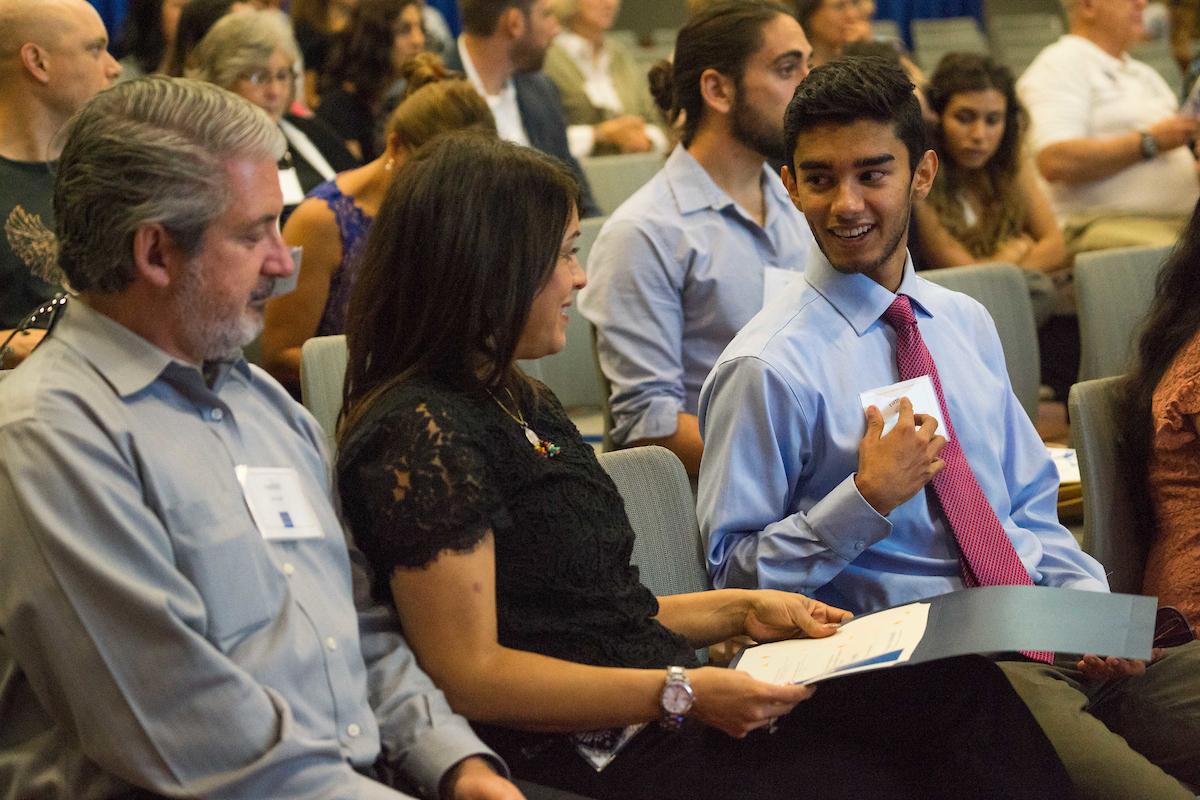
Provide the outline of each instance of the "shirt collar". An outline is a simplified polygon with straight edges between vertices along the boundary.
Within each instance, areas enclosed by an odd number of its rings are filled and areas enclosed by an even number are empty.
[[[124,398],[143,390],[162,376],[177,377],[187,374],[205,380],[200,370],[176,359],[116,321],[93,309],[77,297],[69,302],[51,336],[79,354]],[[233,360],[205,365],[214,377],[212,391],[216,391],[235,369],[248,381],[252,374],[240,351]]]
[[[510,93],[515,93],[515,87],[512,77],[509,77],[499,95],[489,95],[465,45],[464,38],[460,35],[456,41],[458,51],[466,76],[479,95],[485,98],[492,97],[503,97]]]
[[[556,42],[573,61],[578,65],[587,67],[589,72],[595,71],[593,59],[593,47],[592,43],[570,30],[563,30],[556,38]],[[601,63],[606,58],[607,49],[601,48]]]
[[[833,268],[815,243],[809,252],[805,274],[806,281],[831,304],[847,321],[860,337],[864,335],[880,318],[900,293],[908,296],[912,302],[915,314],[931,317],[929,284],[916,275],[911,256],[906,252],[903,278],[897,293],[891,292],[864,274],[843,274]]]
[[[714,182],[707,172],[683,145],[677,145],[664,166],[665,177],[670,186],[680,213],[684,215],[707,208],[719,211],[736,205],[732,198]],[[776,216],[779,206],[791,207],[791,202],[781,181],[774,174],[768,165],[764,162],[762,179],[765,200],[769,209],[766,218],[769,225]]]

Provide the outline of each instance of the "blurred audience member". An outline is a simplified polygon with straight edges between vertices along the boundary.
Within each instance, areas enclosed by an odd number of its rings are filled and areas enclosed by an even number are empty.
[[[1173,244],[1188,218],[1198,195],[1196,163],[1189,146],[1198,131],[1196,119],[1180,114],[1176,96],[1155,69],[1129,56],[1126,49],[1138,41],[1143,32],[1142,0],[1063,0],[1068,13],[1070,32],[1042,51],[1018,81],[1018,89],[1031,118],[1031,136],[1037,167],[1050,186],[1050,197],[1072,252],[1122,246]]]
[[[289,219],[282,233],[288,244],[305,248],[296,290],[268,302],[263,337],[263,366],[293,392],[298,387],[301,346],[309,337],[344,333],[348,305],[368,231],[397,170],[413,151],[435,136],[449,130],[472,128],[495,133],[495,123],[485,102],[460,74],[447,72],[435,55],[422,53],[405,65],[401,73],[409,88],[407,96],[388,119],[387,146],[380,156],[362,167],[341,174],[315,188]]]
[[[458,0],[463,32],[445,58],[447,67],[464,72],[491,109],[501,138],[545,152],[567,163],[583,187],[582,216],[598,216],[601,212],[593,200],[586,177],[569,147],[566,123],[558,89],[542,71],[547,51],[560,28],[549,0]]]
[[[188,0],[131,0],[120,38],[115,51],[122,67],[121,80],[127,80],[153,73],[166,73],[172,58],[181,14]]]
[[[373,160],[381,151],[382,127],[386,119],[385,102],[391,89],[399,79],[402,66],[425,47],[421,0],[360,0],[346,28],[337,38],[321,80],[321,101],[316,114],[341,136],[351,151],[365,161]]]
[[[600,364],[612,387],[613,440],[619,445],[660,444],[675,452],[694,476],[703,450],[696,415],[701,384],[727,343],[763,306],[765,296],[802,271],[812,240],[811,230],[766,162],[786,160],[781,119],[796,87],[808,73],[809,45],[799,24],[782,6],[768,0],[732,0],[714,4],[690,19],[678,34],[674,63],[660,62],[650,73],[656,99],[671,121],[683,117],[681,141],[661,171],[617,210],[602,229],[588,257],[589,285],[580,295],[580,311],[596,327]]]
[[[1124,459],[1137,473],[1128,477],[1138,509],[1152,509],[1150,516],[1141,518],[1140,531],[1149,547],[1142,592],[1159,598],[1160,604],[1176,606],[1191,618],[1196,634],[1200,636],[1200,473],[1197,466],[1200,462],[1200,303],[1195,302],[1200,289],[1200,210],[1199,206],[1175,251],[1158,276],[1156,296],[1141,333],[1132,370],[1125,381],[1122,414]]]
[[[1039,323],[1048,318],[1054,307],[1053,284],[1046,275],[1067,267],[1067,252],[1052,208],[1040,186],[1033,165],[1025,158],[1022,144],[1027,116],[1015,93],[1014,80],[1008,69],[982,54],[953,53],[943,57],[930,82],[928,97],[939,123],[934,127],[934,145],[939,158],[939,169],[930,194],[915,207],[924,267],[952,267],[988,261],[1007,261],[1025,268],[1029,277]]]
[[[0,226],[0,344],[6,340],[26,315],[59,291],[52,202],[54,165],[62,145],[54,139],[65,122],[96,93],[114,83],[122,68],[109,54],[107,33],[97,11],[84,0],[0,0]],[[0,353],[0,366],[11,367],[24,358],[42,338],[42,330],[34,329],[13,336],[6,359]]]
[[[217,21],[228,14],[255,9],[255,4],[250,0],[187,0],[180,14],[176,34],[174,49],[170,59],[166,74],[173,77],[179,77],[183,75],[192,51]]]
[[[333,38],[347,27],[352,12],[359,0],[291,0],[290,11],[295,36],[302,55],[305,73],[304,80],[306,105],[315,108],[319,103],[318,87],[320,76],[324,72],[333,43]]]
[[[317,185],[334,177],[336,173],[358,165],[334,131],[318,119],[303,118],[288,112],[296,81],[299,52],[286,17],[276,11],[247,11],[228,15],[217,21],[196,47],[190,58],[188,77],[209,81],[240,95],[266,111],[280,126],[289,144],[279,171],[286,215]]]
[[[1200,6],[1199,0],[1168,0],[1169,25],[1172,53],[1182,73],[1186,74],[1195,54],[1194,45],[1197,19]]]
[[[547,53],[545,71],[559,89],[568,124],[568,135],[572,154],[579,158],[594,154],[666,151],[669,137],[659,125],[660,115],[650,94],[645,72],[628,46],[606,36],[620,10],[620,0],[556,0],[555,11],[564,27]]]
[[[805,31],[813,49],[811,62],[814,67],[828,62],[841,55],[845,46],[851,42],[869,39],[871,35],[869,20],[874,7],[865,0],[797,0],[797,17]]]

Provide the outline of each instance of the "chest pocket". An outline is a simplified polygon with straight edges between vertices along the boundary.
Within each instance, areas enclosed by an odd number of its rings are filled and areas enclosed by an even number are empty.
[[[173,508],[166,512],[166,524],[175,547],[176,561],[181,573],[190,581],[202,598],[205,607],[202,634],[226,651],[243,638],[280,616],[286,593],[283,577],[273,565],[266,544],[255,527],[245,506],[240,502],[224,507],[205,500]]]

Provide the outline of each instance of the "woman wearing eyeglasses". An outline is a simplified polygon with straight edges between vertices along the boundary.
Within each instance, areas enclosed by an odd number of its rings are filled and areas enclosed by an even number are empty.
[[[247,11],[225,16],[213,26],[193,51],[186,74],[192,78],[209,81],[240,95],[261,108],[277,121],[288,142],[288,151],[279,167],[286,217],[308,192],[337,173],[359,165],[337,135],[322,122],[288,113],[297,83],[299,51],[286,17],[275,11]]]

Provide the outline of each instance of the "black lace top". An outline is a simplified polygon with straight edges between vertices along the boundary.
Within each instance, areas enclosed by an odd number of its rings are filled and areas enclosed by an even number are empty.
[[[375,568],[375,596],[390,601],[389,577],[396,566],[423,566],[445,551],[463,552],[475,547],[489,529],[495,533],[498,639],[505,646],[592,665],[655,668],[675,664],[695,666],[695,656],[687,641],[653,620],[659,608],[652,593],[639,583],[637,568],[629,563],[634,537],[618,491],[553,395],[538,383],[539,399],[531,391],[517,397],[528,426],[562,450],[551,458],[536,452],[522,429],[487,395],[472,397],[428,378],[398,385],[378,401],[340,450],[337,479],[345,515],[356,542]],[[512,409],[507,394],[500,397]]]

